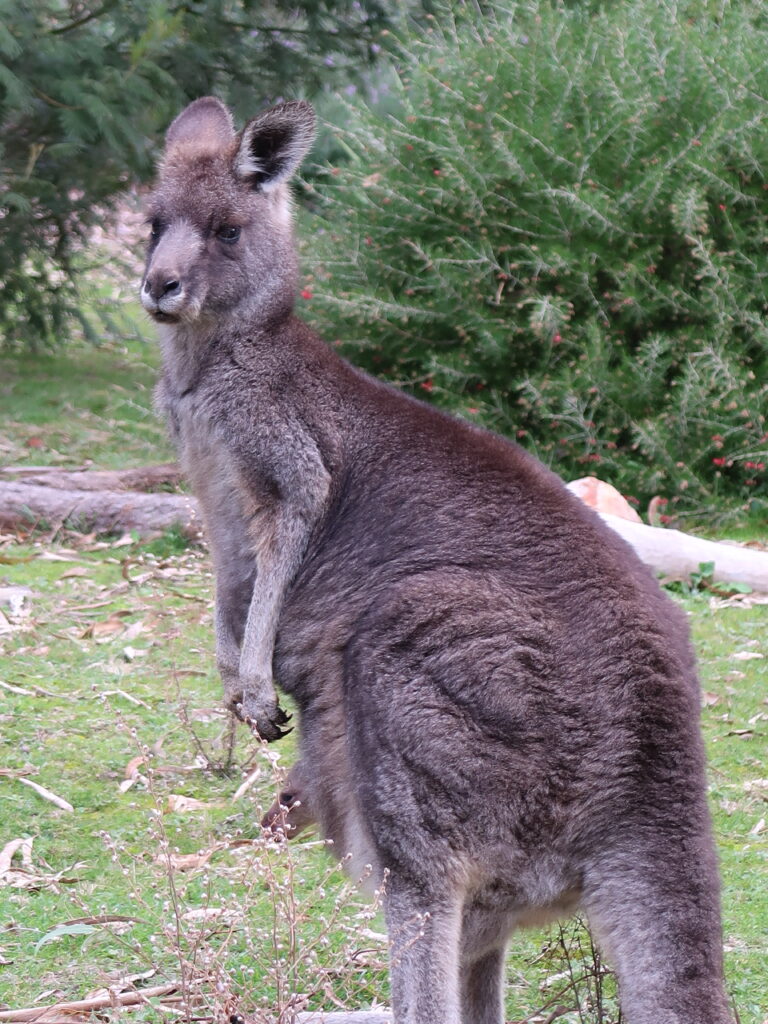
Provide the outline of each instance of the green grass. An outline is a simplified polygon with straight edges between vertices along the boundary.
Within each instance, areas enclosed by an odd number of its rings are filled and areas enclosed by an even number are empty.
[[[272,922],[274,900],[296,899],[300,944],[325,927],[342,883],[338,871],[325,878],[330,860],[314,839],[293,844],[291,863],[259,842],[258,820],[275,793],[274,774],[260,749],[239,729],[231,772],[216,769],[226,758],[228,723],[219,710],[219,684],[212,665],[211,576],[206,553],[195,550],[159,557],[138,545],[115,548],[104,542],[73,549],[40,542],[0,548],[0,585],[32,588],[31,609],[0,642],[4,667],[0,686],[2,846],[14,839],[33,836],[32,862],[42,877],[62,874],[72,882],[44,883],[39,890],[0,888],[0,945],[5,963],[0,969],[0,1001],[12,1006],[31,1005],[46,990],[72,1000],[100,987],[113,973],[138,974],[152,966],[157,979],[180,977],[176,930],[167,865],[155,862],[164,838],[182,855],[217,848],[208,863],[188,872],[172,872],[181,914],[204,906],[246,908],[222,952],[222,935],[209,934],[209,948],[254,1005],[276,995],[267,967],[274,962]],[[768,713],[768,607],[710,609],[707,596],[686,599],[700,656],[706,701],[702,716],[710,754],[711,798],[724,878],[724,920],[729,984],[744,1024],[761,1024],[768,959],[768,830],[757,827],[768,814],[765,762]],[[358,1006],[386,993],[380,945],[358,937],[360,906],[351,898],[318,955],[327,969],[322,982],[335,997]],[[511,942],[508,1015],[517,1020],[549,998],[547,980],[564,969],[557,950],[542,951],[557,932],[520,934]],[[125,915],[139,920],[44,940],[59,925],[100,914]],[[153,750],[151,779],[120,792],[129,761]],[[13,773],[23,773],[74,805],[74,813],[64,812],[23,785]],[[296,983],[325,1005],[315,966],[299,964]],[[169,811],[169,794],[189,796],[211,806],[189,813]],[[231,800],[245,773],[259,767],[257,783],[237,802]],[[291,763],[293,737],[278,745],[282,765]],[[366,970],[358,950],[375,949],[375,966]],[[735,652],[761,654],[761,659],[733,660]],[[184,945],[198,926],[184,921]],[[246,839],[257,840],[254,847],[233,845]],[[278,930],[288,942],[284,921]]]
[[[71,344],[64,352],[26,354],[0,357],[0,461],[6,465],[49,465],[76,466],[92,462],[100,468],[122,468],[164,461],[173,457],[164,428],[152,412],[152,394],[159,364],[159,351],[149,332],[145,339],[141,334],[141,319],[130,320],[137,326],[130,336],[107,335],[99,348],[85,342]]]
[[[0,539],[0,585],[31,588],[30,613],[13,621],[0,639],[0,845],[31,837],[33,886],[0,886],[0,1004],[16,1007],[83,997],[116,978],[153,971],[141,984],[157,985],[168,979],[199,987],[203,1016],[227,990],[240,994],[242,1012],[264,1009],[293,991],[307,994],[311,1006],[364,1006],[387,997],[383,943],[375,936],[383,927],[350,892],[315,836],[278,851],[263,842],[257,822],[275,793],[276,777],[268,756],[240,728],[228,772],[228,722],[219,709],[220,687],[213,665],[212,578],[207,555],[171,532],[145,544],[66,537],[54,544],[44,537]],[[709,749],[712,811],[721,855],[728,982],[743,1024],[763,1024],[766,1013],[765,980],[768,975],[768,827],[768,769],[768,606],[714,607],[707,593],[679,599],[689,612],[700,658],[705,699],[703,723]],[[165,460],[172,455],[150,406],[158,355],[150,341],[112,339],[100,348],[75,347],[62,354],[0,360],[4,420],[0,441],[5,462],[119,467]],[[508,1018],[520,1019],[559,994],[568,961],[556,930],[515,935],[508,960]],[[210,858],[187,871],[170,870],[163,844],[189,856],[212,850]],[[74,812],[62,810],[19,781],[24,776],[70,802]],[[171,809],[170,795],[193,797],[207,806],[187,813]],[[123,793],[127,765],[139,755],[151,758],[137,769],[142,777]],[[296,749],[291,737],[269,750],[288,766]],[[582,970],[577,947],[586,937],[565,932],[573,967]],[[167,1020],[159,1009],[132,1010],[131,1020]],[[244,777],[257,768],[258,776],[243,797],[231,799]],[[132,919],[101,925],[94,919],[104,914]],[[740,651],[762,657],[734,659]]]
[[[318,915],[305,923],[307,933],[331,916],[341,876],[317,898],[330,862],[312,846],[297,851],[295,866],[264,847],[257,822],[275,794],[275,774],[268,759],[242,729],[234,750],[235,764],[226,771],[229,724],[219,707],[219,685],[210,661],[212,580],[205,555],[195,550],[161,560],[137,546],[116,548],[103,543],[78,551],[39,543],[29,546],[9,545],[1,549],[0,585],[31,587],[31,614],[16,621],[19,628],[1,639],[5,666],[0,689],[2,825],[0,847],[17,838],[34,837],[32,858],[41,888],[0,888],[0,945],[5,963],[0,969],[0,1001],[13,1006],[30,1005],[45,990],[74,1000],[99,987],[114,972],[137,974],[153,966],[159,978],[180,978],[179,947],[167,862],[156,860],[166,839],[174,853],[190,855],[216,848],[210,863],[188,872],[172,872],[180,914],[209,904],[247,906],[252,918],[227,939],[234,962],[217,957],[246,982],[251,965],[259,973],[265,997],[275,994],[263,972],[274,955],[272,931],[273,898],[290,870],[301,904]],[[93,930],[46,939],[57,926],[102,914],[130,916],[139,920]],[[371,980],[352,965],[335,980],[340,998],[352,987],[361,999]],[[119,789],[130,761],[151,752],[152,769],[138,767],[145,778],[124,793]],[[59,809],[20,782],[18,776],[30,778],[71,803],[74,813]],[[201,800],[207,807],[188,813],[171,810],[170,795]],[[231,798],[245,776],[256,767],[260,777],[237,803]],[[291,763],[293,741],[281,743],[282,764]],[[336,947],[344,946],[344,932],[335,928]],[[255,848],[235,844],[256,838]],[[248,955],[252,963],[242,971],[240,961]],[[186,934],[199,926],[181,923]],[[336,968],[338,948],[328,958]]]

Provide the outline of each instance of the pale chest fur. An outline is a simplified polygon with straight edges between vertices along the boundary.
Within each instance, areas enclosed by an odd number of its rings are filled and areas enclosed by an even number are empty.
[[[236,509],[245,520],[253,519],[256,511],[253,499],[246,486],[230,445],[220,429],[215,426],[209,403],[199,391],[192,391],[180,394],[164,380],[158,387],[155,406],[167,422],[169,431],[177,449],[182,469],[201,505],[205,520],[209,524],[223,507],[229,505],[229,511]]]

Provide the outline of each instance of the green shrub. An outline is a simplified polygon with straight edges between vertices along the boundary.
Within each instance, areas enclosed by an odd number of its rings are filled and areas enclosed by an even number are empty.
[[[473,420],[517,438],[567,478],[595,472],[643,502],[659,493],[677,514],[701,513],[706,507],[766,509],[768,326],[766,320],[768,160],[768,23],[762,4],[647,0],[599,5],[528,2],[486,5],[484,18],[464,16],[464,5],[440,11],[429,31],[396,43],[398,113],[382,116],[353,99],[341,137],[354,159],[320,178],[315,189],[326,230],[315,233],[309,312],[355,362]]]

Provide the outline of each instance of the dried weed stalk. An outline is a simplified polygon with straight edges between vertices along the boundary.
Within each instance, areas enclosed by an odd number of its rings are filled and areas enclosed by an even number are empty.
[[[258,827],[256,835],[249,821],[212,841],[209,847],[194,854],[180,854],[168,830],[167,797],[150,748],[141,747],[146,786],[153,799],[148,819],[148,848],[152,850],[157,879],[148,890],[136,881],[135,856],[106,833],[101,834],[116,865],[134,882],[132,893],[140,918],[157,923],[148,945],[136,942],[129,933],[104,925],[132,959],[160,972],[161,965],[176,964],[164,979],[177,985],[173,999],[155,999],[141,1009],[141,1020],[227,1023],[233,1018],[242,1018],[250,1024],[291,1024],[296,1013],[307,1008],[358,1006],[371,998],[372,976],[382,981],[386,974],[386,939],[370,927],[380,908],[382,889],[375,890],[372,902],[362,900],[351,882],[340,883],[339,866],[331,861],[320,870],[310,850],[327,845],[318,839],[288,842],[276,833]],[[270,782],[267,803],[279,792],[287,772],[265,743],[257,750]],[[259,822],[264,808],[254,807],[253,822]]]

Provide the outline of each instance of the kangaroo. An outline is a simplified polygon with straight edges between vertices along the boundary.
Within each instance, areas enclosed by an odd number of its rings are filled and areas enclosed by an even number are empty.
[[[157,396],[206,519],[216,577],[216,654],[227,702],[263,739],[279,739],[288,720],[277,700],[274,679],[295,701],[309,803],[337,852],[386,881],[385,911],[390,939],[392,1012],[395,1024],[501,1024],[504,948],[513,929],[583,909],[618,975],[623,1013],[630,1024],[726,1024],[730,1019],[723,983],[718,873],[707,806],[699,687],[685,619],[626,544],[565,488],[560,479],[514,443],[438,411],[353,368],[293,314],[297,269],[288,182],[312,143],[315,115],[304,101],[265,109],[237,133],[227,107],[210,96],[193,102],[170,125],[149,210],[152,230],[140,300],[159,326],[164,365]]]
[[[283,833],[286,838],[294,838],[307,828],[316,824],[316,817],[309,800],[309,770],[299,759],[288,771],[277,797],[262,818],[261,826],[274,834]]]

